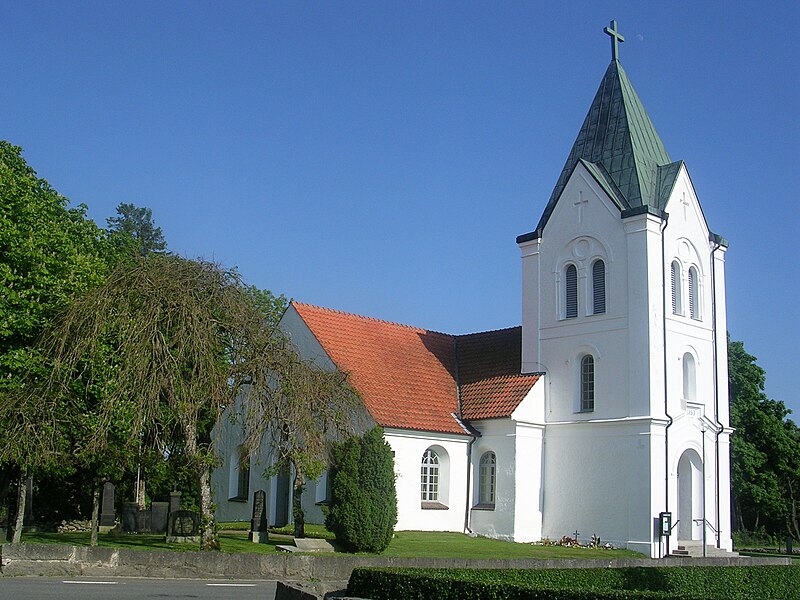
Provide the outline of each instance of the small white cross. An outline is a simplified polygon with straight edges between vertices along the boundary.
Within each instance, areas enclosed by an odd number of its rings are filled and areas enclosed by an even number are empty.
[[[682,206],[683,204],[684,214],[684,220],[688,219],[688,214],[689,202],[686,198],[686,194],[684,192],[681,199]]]
[[[577,207],[578,213],[578,222],[582,224],[582,213],[583,205],[588,204],[588,200],[582,198],[582,191],[579,191],[579,197],[573,204]]]

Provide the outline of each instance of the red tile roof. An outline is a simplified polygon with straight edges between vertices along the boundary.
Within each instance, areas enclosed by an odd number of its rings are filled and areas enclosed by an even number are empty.
[[[465,430],[458,420],[459,381],[464,419],[480,419],[510,416],[539,377],[519,375],[521,348],[521,328],[517,328],[460,336],[455,336],[300,303],[291,303],[331,359],[341,369],[349,373],[350,381],[363,399],[368,410],[377,423],[386,427],[464,434]]]

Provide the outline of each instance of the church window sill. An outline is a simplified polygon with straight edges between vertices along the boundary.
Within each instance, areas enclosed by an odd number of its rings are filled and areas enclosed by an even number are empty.
[[[317,506],[328,506],[332,505],[332,501],[329,499],[319,501],[315,502],[316,507]]]
[[[492,511],[496,510],[495,509],[495,505],[494,503],[488,504],[490,503],[481,503],[474,506],[473,505],[473,510]]]
[[[245,497],[239,496],[235,496],[228,499],[229,502],[234,502],[245,503],[249,500]]]
[[[424,502],[424,500],[421,504],[421,508],[424,510],[449,510],[449,507],[441,503],[437,502]]]

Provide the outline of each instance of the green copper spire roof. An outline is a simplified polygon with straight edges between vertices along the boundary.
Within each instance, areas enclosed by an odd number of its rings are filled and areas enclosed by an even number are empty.
[[[611,31],[606,31],[612,38],[612,58],[571,151],[537,227],[537,232],[541,233],[576,165],[581,161],[608,192],[622,210],[649,207],[662,210],[678,172],[678,163],[672,164],[665,148],[624,70],[617,59],[617,42],[623,40],[616,32],[616,24],[612,21]]]

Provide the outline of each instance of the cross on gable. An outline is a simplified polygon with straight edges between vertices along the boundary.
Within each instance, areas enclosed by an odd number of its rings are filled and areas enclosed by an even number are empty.
[[[688,219],[688,212],[689,204],[690,204],[686,197],[686,196],[685,192],[684,194],[683,192],[681,200],[681,204],[683,205],[684,213],[684,219]]]
[[[588,204],[588,200],[583,198],[583,191],[578,192],[579,196],[578,199],[573,202],[573,205],[577,207],[578,215],[578,222],[581,223],[582,221],[582,210],[584,205]]]
[[[605,27],[604,32],[610,36],[612,40],[612,60],[617,61],[618,59],[618,43],[625,41],[624,37],[618,33],[617,28],[617,23],[615,19],[610,22],[610,27]]]

